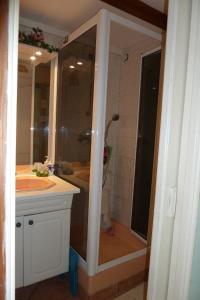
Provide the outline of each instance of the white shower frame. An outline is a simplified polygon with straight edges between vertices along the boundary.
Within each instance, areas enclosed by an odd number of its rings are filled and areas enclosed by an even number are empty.
[[[161,33],[152,30],[142,25],[136,23],[118,15],[112,13],[104,9],[102,9],[92,18],[68,36],[68,42],[63,45],[63,47],[69,44],[85,32],[97,25],[96,43],[95,66],[94,86],[93,103],[92,137],[91,148],[91,156],[89,192],[88,230],[87,251],[87,258],[85,262],[80,256],[80,263],[89,276],[93,276],[97,273],[123,262],[129,261],[129,260],[146,253],[146,249],[122,257],[101,265],[98,265],[99,250],[100,226],[101,210],[102,188],[103,162],[103,157],[105,122],[106,111],[107,89],[108,69],[110,42],[110,24],[113,22],[120,24],[130,29],[135,30],[153,38],[161,41],[162,37]]]

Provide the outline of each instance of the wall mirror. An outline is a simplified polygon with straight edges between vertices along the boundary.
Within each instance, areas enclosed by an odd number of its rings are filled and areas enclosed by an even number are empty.
[[[17,125],[16,148],[16,165],[27,165],[32,164],[35,162],[43,162],[46,156],[53,160],[54,158],[54,131],[55,117],[53,113],[56,99],[56,91],[57,57],[57,53],[50,53],[44,49],[39,48],[23,44],[19,44],[18,73],[18,83],[17,106]]]

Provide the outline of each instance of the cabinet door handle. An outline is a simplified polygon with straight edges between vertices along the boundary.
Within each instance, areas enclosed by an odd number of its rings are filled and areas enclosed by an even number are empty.
[[[29,222],[29,225],[33,225],[34,224],[33,220],[29,220],[28,224]]]
[[[18,228],[21,227],[21,223],[19,222],[17,223],[16,224],[17,229]]]

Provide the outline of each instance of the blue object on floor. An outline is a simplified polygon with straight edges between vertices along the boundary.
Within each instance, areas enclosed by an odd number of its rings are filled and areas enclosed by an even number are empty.
[[[78,255],[72,247],[70,247],[69,258],[69,266],[70,284],[70,289],[73,297],[77,296],[78,290],[78,272],[77,274],[78,268]]]

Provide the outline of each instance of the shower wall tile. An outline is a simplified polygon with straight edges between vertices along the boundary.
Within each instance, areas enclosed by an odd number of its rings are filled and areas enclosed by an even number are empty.
[[[113,189],[110,189],[110,187],[114,185],[114,180],[115,176],[110,172],[108,172],[108,176],[104,187],[105,190],[112,190],[113,193]]]
[[[131,181],[124,178],[115,176],[115,196],[125,199],[129,199],[131,195],[132,188],[131,183]]]
[[[114,122],[113,122],[109,129],[109,135],[107,140],[110,141],[112,138],[112,142],[114,142],[114,144],[117,140],[118,133],[120,128],[119,123],[120,122],[116,121]],[[112,117],[113,113],[112,113],[110,118],[109,121]]]
[[[122,198],[121,196],[119,197],[114,196],[115,202],[115,208],[113,211],[113,218],[117,220],[119,222],[129,227],[131,218],[131,212],[132,202],[129,201],[130,198]]]
[[[121,128],[120,126],[119,131],[119,136],[130,138],[134,140],[136,139],[135,133],[132,128],[123,128],[123,127]]]
[[[132,170],[131,162],[128,158],[121,156],[119,156],[117,161],[119,162],[116,165],[115,171],[115,175],[118,181],[118,182],[115,183],[117,184],[121,181],[129,181],[130,179],[131,174]]]
[[[118,145],[117,150],[118,148],[118,155],[122,156],[120,157],[129,158],[131,160],[133,157],[134,152],[135,148],[135,139],[132,139],[128,137],[120,136],[119,135],[118,141]]]
[[[123,99],[119,104],[119,109],[120,115],[125,116],[129,116],[131,110],[133,114],[135,113],[134,112],[137,108],[133,102],[131,101],[126,101],[126,99],[124,96]],[[132,114],[132,119],[129,118],[129,122],[133,123],[134,121],[134,115],[133,116]]]
[[[134,111],[132,115],[120,115],[119,134],[118,132],[119,136],[130,138],[135,142],[137,135],[137,121],[138,117],[136,111]]]
[[[115,152],[116,154],[116,149],[113,148],[113,153],[109,163],[108,170],[109,168],[109,173],[113,175],[115,175],[116,170],[115,172],[115,170],[117,166],[116,163],[116,158],[117,160],[116,156]]]
[[[113,218],[117,220],[119,222],[129,227],[130,226],[131,216],[132,201],[131,200],[130,193],[128,193],[126,192],[129,191],[130,187],[130,182],[126,184],[127,190],[127,191],[122,190],[118,190],[118,194],[115,194],[114,197],[115,201],[113,209]],[[123,197],[124,195],[125,193],[125,197]],[[123,184],[119,185],[122,186],[122,185]]]
[[[113,114],[118,113],[119,109],[120,84],[121,57],[119,55],[110,53],[109,59],[108,78],[107,98],[106,111],[106,125],[112,118]],[[114,206],[115,207],[114,191],[115,183],[114,185],[115,176],[114,178],[115,173],[117,152],[117,143],[119,128],[119,121],[112,124],[109,130],[109,134],[107,140],[108,145],[112,146],[112,156],[110,162],[109,162],[107,178],[105,186],[103,190],[103,195],[104,199],[108,199],[108,204],[113,217]]]

